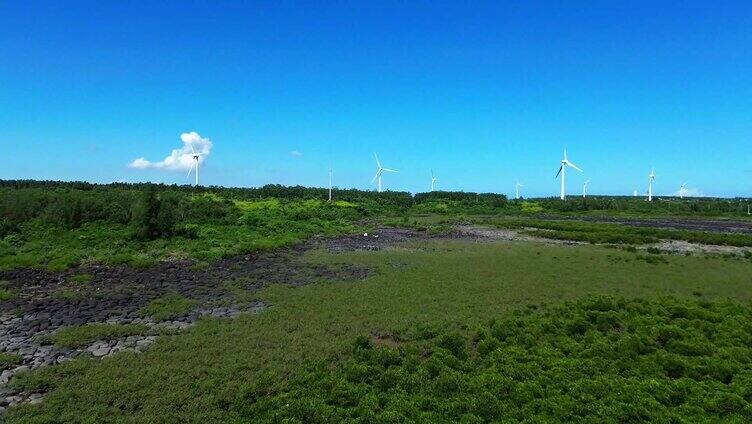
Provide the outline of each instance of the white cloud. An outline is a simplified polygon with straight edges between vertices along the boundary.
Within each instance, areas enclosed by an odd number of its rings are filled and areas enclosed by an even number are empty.
[[[294,150],[289,153],[294,157],[299,157],[303,155],[302,152],[301,152],[297,150]]]
[[[150,161],[142,157],[136,159],[127,165],[134,169],[164,169],[174,171],[187,171],[193,164],[193,151],[199,155],[199,162],[204,163],[210,154],[213,145],[210,139],[201,137],[197,132],[188,132],[180,135],[183,146],[179,149],[172,150],[171,154],[161,161],[155,162]]]

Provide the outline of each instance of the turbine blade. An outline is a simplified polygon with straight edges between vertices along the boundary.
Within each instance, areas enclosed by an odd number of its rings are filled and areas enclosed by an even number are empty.
[[[193,146],[192,142],[189,143],[192,153],[195,155],[196,153]]]
[[[563,167],[563,165],[561,165],[555,177],[555,178],[559,178],[557,177],[561,174]]]
[[[374,155],[378,168],[382,168],[381,164],[380,163],[379,159],[376,153],[374,151]]]
[[[376,181],[380,174],[380,171],[377,171],[376,175],[373,178],[371,182],[372,185],[375,181]]]
[[[584,172],[581,169],[574,164],[568,161],[567,160],[567,165],[568,165],[577,170],[580,172]]]
[[[192,172],[194,167],[192,163],[187,174],[186,178],[189,178]]]
[[[387,168],[382,168],[382,171],[384,171],[396,173],[399,171]]]

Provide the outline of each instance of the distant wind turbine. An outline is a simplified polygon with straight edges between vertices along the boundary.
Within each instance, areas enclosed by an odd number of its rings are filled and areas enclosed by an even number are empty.
[[[328,196],[328,201],[331,202],[332,200],[332,169],[330,166],[329,171],[329,177]]]
[[[653,191],[652,190],[652,186],[656,176],[653,168],[652,170],[651,168],[651,172],[649,175],[649,180],[648,197],[648,201],[652,203],[652,195]]]
[[[680,199],[683,199],[684,194],[687,183],[686,182],[682,184],[681,184],[679,192],[680,196]]]
[[[567,153],[565,148],[564,152],[564,156],[562,160],[561,159],[561,164],[555,178],[559,177],[561,174],[561,188],[560,199],[563,200],[566,198],[565,183],[566,167],[570,166],[580,172],[584,172],[581,169],[567,159]]]
[[[195,168],[195,185],[199,187],[199,158],[206,153],[196,153],[192,143],[189,143],[192,152],[192,156],[194,163],[190,167],[186,178],[190,177],[191,173]]]
[[[435,171],[431,170],[431,191],[435,191],[435,184],[438,179],[434,174],[434,172]]]
[[[586,196],[586,192],[587,186],[588,185],[590,181],[588,180],[586,180],[583,184],[583,198],[587,197]]]
[[[520,198],[520,190],[518,190],[522,187],[524,187],[524,185],[520,184],[519,181],[516,181],[515,188],[515,198],[518,199]]]
[[[377,166],[377,171],[371,183],[377,181],[377,191],[380,192],[382,191],[382,176],[383,172],[391,172],[396,173],[399,171],[391,169],[382,167],[380,162],[376,153],[373,154],[375,158]]]
[[[633,196],[636,197],[638,196],[638,190],[635,189],[633,192]]]

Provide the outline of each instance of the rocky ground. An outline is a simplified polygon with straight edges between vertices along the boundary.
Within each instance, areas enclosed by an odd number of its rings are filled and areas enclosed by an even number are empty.
[[[315,237],[303,244],[286,249],[254,253],[224,260],[204,266],[188,260],[162,262],[153,267],[142,269],[120,266],[88,265],[61,272],[51,272],[39,269],[20,269],[0,272],[0,281],[17,295],[12,300],[0,302],[0,352],[21,356],[21,363],[0,373],[0,412],[16,403],[41,401],[42,393],[17,393],[5,386],[13,375],[19,372],[63,362],[82,355],[97,358],[105,357],[123,351],[141,352],[155,341],[160,331],[182,329],[194,324],[201,316],[234,317],[241,313],[254,313],[267,307],[258,300],[236,299],[236,290],[230,290],[226,283],[231,281],[234,287],[250,294],[268,284],[302,285],[324,280],[357,280],[368,276],[369,269],[352,266],[332,267],[314,264],[302,260],[303,253],[312,249],[324,249],[335,252],[358,250],[377,250],[405,241],[426,236],[410,230],[396,229],[382,229],[372,234],[361,234],[336,237]],[[44,344],[45,337],[63,327],[84,325],[89,323],[144,324],[150,329],[147,333],[114,340],[99,340],[86,347],[73,349]],[[140,314],[141,308],[156,298],[174,293],[199,302],[195,310],[166,322],[157,322]],[[89,281],[76,282],[74,276],[89,275]]]
[[[637,227],[643,227],[684,230],[736,233],[752,234],[752,220],[710,219],[684,218],[632,218],[601,216],[578,216],[574,217],[550,216],[543,215],[537,218],[546,219],[558,220],[567,219],[593,222],[616,223]]]

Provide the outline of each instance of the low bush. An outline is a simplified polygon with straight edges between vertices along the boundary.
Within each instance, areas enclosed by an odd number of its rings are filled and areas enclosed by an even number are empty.
[[[363,336],[356,341],[349,359],[341,366],[333,369],[326,361],[311,367],[304,375],[280,391],[265,391],[251,384],[238,398],[235,406],[246,418],[261,422],[489,422],[510,421],[545,422],[749,422],[752,418],[752,306],[671,299],[651,301],[598,297],[567,304],[538,312],[528,309],[515,312],[467,334],[450,331],[402,342],[398,347],[376,345]]]
[[[93,275],[89,274],[79,274],[71,277],[70,280],[71,282],[79,284],[87,283],[93,280]]]
[[[153,300],[145,306],[141,308],[139,312],[142,317],[150,317],[157,321],[163,321],[179,317],[188,314],[195,306],[197,302],[194,300],[186,298],[179,294],[173,293]]]
[[[71,348],[81,348],[100,340],[108,341],[134,335],[145,334],[148,330],[147,326],[140,324],[117,324],[95,323],[90,323],[80,326],[64,327],[52,334],[43,338],[41,341],[45,343],[50,343],[60,347]]]
[[[20,355],[11,353],[4,352],[0,352],[0,371],[3,370],[9,369],[17,365],[21,364],[22,358]]]

